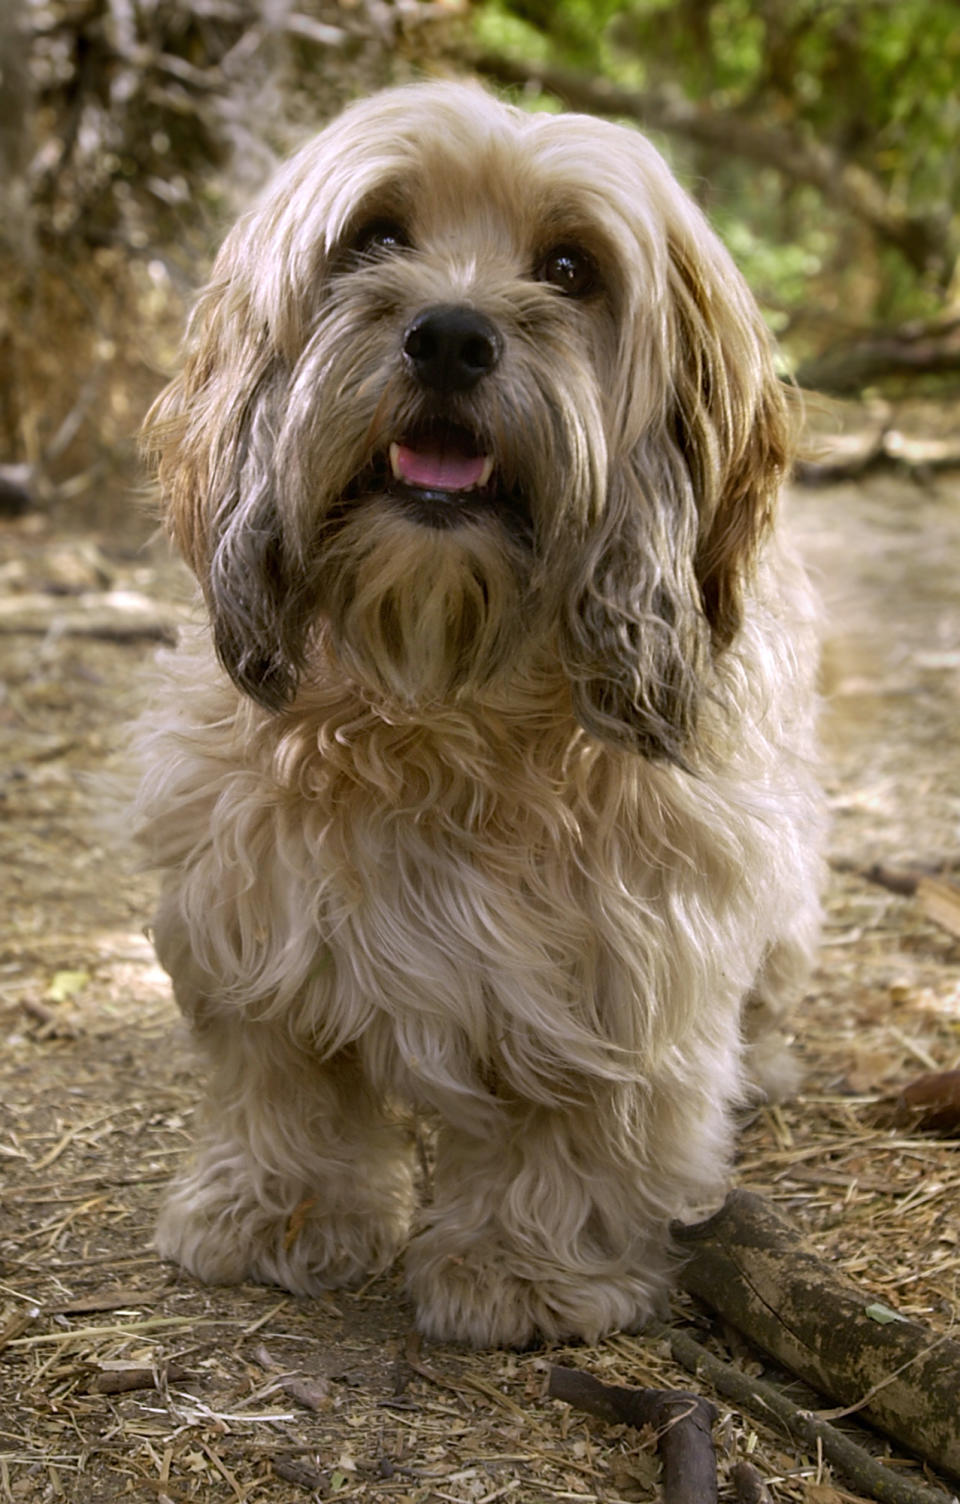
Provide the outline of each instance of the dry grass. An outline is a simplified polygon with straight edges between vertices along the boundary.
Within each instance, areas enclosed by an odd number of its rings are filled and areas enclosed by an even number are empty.
[[[152,643],[72,635],[77,599],[117,585],[147,592],[162,622],[183,614],[183,581],[131,524],[99,531],[100,557],[76,563],[78,535],[38,518],[6,524],[0,538],[0,585],[49,598],[49,630],[0,636],[6,684],[0,726],[7,748],[0,850],[6,935],[0,953],[0,1177],[0,1501],[228,1501],[281,1504],[314,1498],[425,1504],[653,1499],[657,1472],[649,1438],[584,1420],[542,1394],[547,1364],[566,1361],[623,1384],[689,1387],[660,1342],[616,1335],[593,1349],[477,1354],[416,1344],[396,1270],[360,1291],[307,1302],[264,1287],[207,1290],[156,1261],[149,1245],[159,1191],[187,1146],[196,1085],[165,982],[141,929],[150,910],[150,887],[117,852],[90,775],[110,765]],[[798,529],[822,576],[833,617],[827,656],[827,753],[836,824],[822,963],[798,1023],[807,1089],[793,1104],[760,1112],[744,1127],[738,1176],[808,1231],[818,1250],[875,1296],[943,1332],[952,1331],[960,1293],[957,1145],[891,1125],[888,1102],[923,1069],[957,1062],[960,941],[930,919],[917,899],[898,897],[857,874],[875,860],[949,870],[960,863],[960,777],[955,748],[956,691],[960,680],[960,483],[943,479],[933,493],[882,478],[796,497]],[[722,1498],[734,1499],[731,1464],[749,1457],[777,1500],[826,1504],[854,1498],[816,1456],[800,1457],[761,1422],[720,1402]],[[764,1359],[679,1296],[674,1311],[717,1351],[757,1372]]]

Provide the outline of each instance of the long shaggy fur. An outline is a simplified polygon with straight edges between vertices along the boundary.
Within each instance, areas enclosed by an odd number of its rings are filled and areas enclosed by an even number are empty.
[[[729,257],[652,147],[636,133],[578,116],[526,116],[471,88],[438,84],[397,90],[356,105],[299,153],[227,239],[194,317],[185,366],[153,411],[149,428],[172,534],[200,579],[211,622],[166,662],[164,690],[139,730],[145,769],[137,807],[140,838],[165,876],[155,944],[209,1061],[210,1088],[196,1159],[176,1183],[160,1220],[159,1249],[208,1281],[263,1279],[306,1294],[383,1269],[405,1243],[408,1288],[425,1333],[485,1345],[600,1333],[643,1321],[664,1288],[670,1220],[714,1195],[729,1162],[731,1110],[744,1098],[744,1019],[776,1016],[801,984],[816,933],[820,809],[812,758],[813,616],[802,571],[778,544],[773,515],[790,443],[787,412],[758,313]],[[389,446],[439,429],[493,456],[494,478],[481,493],[422,498],[393,482]],[[411,361],[409,331],[425,312],[454,307],[493,329],[484,372],[437,390]],[[410,1115],[417,1111],[438,1125],[432,1203],[414,1209]],[[551,271],[558,259],[587,272],[570,289]]]

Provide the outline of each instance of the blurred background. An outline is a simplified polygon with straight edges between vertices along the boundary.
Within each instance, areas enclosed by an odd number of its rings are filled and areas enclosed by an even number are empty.
[[[960,23],[952,0],[454,0],[1,0],[0,25],[0,502],[4,509],[102,506],[117,480],[132,478],[137,424],[173,362],[186,307],[228,222],[281,156],[352,98],[383,85],[426,75],[476,75],[533,109],[571,107],[635,123],[652,135],[725,237],[780,339],[785,365],[802,385],[845,398],[936,403],[927,431],[950,449],[951,404],[960,383],[960,284],[957,273],[960,100]],[[855,465],[870,459],[891,424],[881,420],[843,461]]]

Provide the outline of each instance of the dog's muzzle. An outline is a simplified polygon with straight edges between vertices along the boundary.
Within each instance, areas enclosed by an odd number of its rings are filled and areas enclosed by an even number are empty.
[[[446,395],[462,396],[470,392],[497,366],[503,345],[497,328],[488,317],[469,305],[439,305],[421,312],[406,329],[402,342],[403,364],[416,383],[429,394],[432,403]],[[478,437],[460,425],[436,421],[416,431],[404,434],[389,446],[390,469],[394,488],[414,502],[424,503],[431,497],[450,514],[469,496],[475,501],[490,483],[495,461]]]
[[[441,305],[429,309],[418,315],[405,331],[402,348],[405,365],[416,381],[432,392],[468,392],[497,366],[502,352],[502,340],[494,323],[478,310],[468,305]]]
[[[527,503],[505,476],[489,437],[471,425],[472,399],[481,383],[495,373],[503,355],[503,338],[494,321],[470,305],[442,304],[420,311],[403,332],[399,354],[408,379],[419,389],[422,417],[406,425],[349,488],[348,497],[383,494],[419,523],[437,529],[450,529],[470,521],[497,519],[517,541],[529,544],[533,528]]]

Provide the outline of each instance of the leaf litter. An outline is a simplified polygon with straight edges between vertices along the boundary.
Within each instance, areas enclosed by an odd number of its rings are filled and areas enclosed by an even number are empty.
[[[188,1148],[198,1086],[189,1049],[147,936],[153,887],[119,846],[98,785],[122,760],[122,728],[139,704],[154,648],[191,614],[189,583],[139,523],[72,517],[17,518],[0,529],[0,565],[13,564],[30,609],[22,633],[10,608],[0,624],[4,758],[0,869],[5,927],[0,967],[0,1502],[286,1504],[331,1499],[403,1504],[653,1500],[658,1474],[651,1438],[583,1417],[543,1395],[548,1367],[566,1362],[611,1383],[700,1389],[717,1403],[722,1500],[857,1501],[819,1457],[798,1455],[758,1416],[737,1412],[674,1363],[663,1340],[617,1334],[592,1347],[477,1353],[417,1341],[397,1268],[361,1288],[310,1301],[251,1284],[211,1290],[159,1261],[151,1249],[152,1222],[165,1183]],[[744,1121],[736,1177],[805,1229],[815,1250],[861,1285],[873,1309],[922,1319],[935,1333],[954,1334],[960,1293],[960,1132],[934,1134],[895,1113],[900,1096],[922,1073],[954,1068],[960,1042],[960,947],[954,922],[960,871],[960,768],[955,747],[960,666],[960,477],[941,475],[929,489],[883,473],[867,481],[793,492],[792,522],[826,599],[824,763],[834,819],[822,958],[795,1022],[805,1087],[793,1102],[757,1109]],[[102,631],[72,630],[52,591],[66,555],[93,556],[106,561],[104,598],[87,602]],[[770,1376],[770,1361],[679,1293],[672,1314],[729,1363]],[[110,592],[136,591],[144,630],[112,629]],[[896,1475],[922,1477],[915,1464],[874,1437],[869,1443]],[[878,865],[917,875],[911,891],[893,892],[868,875]],[[46,592],[50,630],[36,630]],[[773,1372],[792,1394],[802,1387]]]

